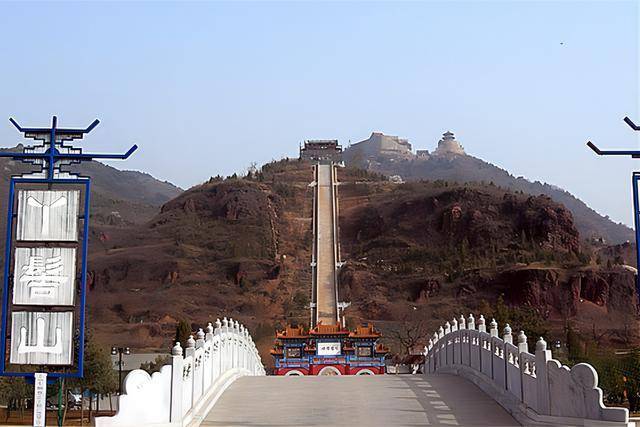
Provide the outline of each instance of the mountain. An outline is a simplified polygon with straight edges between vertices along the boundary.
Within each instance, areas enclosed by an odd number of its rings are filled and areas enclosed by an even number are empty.
[[[494,303],[502,293],[506,302],[534,310],[560,335],[567,319],[574,319],[576,326],[589,331],[593,320],[602,328],[614,328],[637,315],[633,274],[619,265],[599,265],[591,247],[581,239],[570,211],[545,195],[532,196],[483,183],[464,184],[439,181],[396,184],[380,175],[349,167],[339,170],[340,238],[345,266],[340,272],[340,299],[353,302],[346,314],[352,325],[362,321],[373,321],[384,329],[412,316],[425,319],[431,329],[444,318],[481,309],[482,300]],[[257,173],[241,178],[214,178],[167,201],[147,223],[118,227],[98,223],[92,231],[90,252],[89,315],[96,338],[137,348],[167,348],[174,334],[176,321],[184,318],[200,326],[225,314],[249,326],[260,349],[269,350],[275,329],[287,323],[308,323],[308,306],[311,289],[312,191],[308,184],[314,179],[310,162],[285,160],[266,164]]]
[[[163,203],[179,195],[183,190],[168,182],[158,180],[150,175],[143,172],[120,170],[96,161],[92,161],[72,166],[71,171],[86,176],[90,176],[92,180],[91,209],[91,217],[92,223],[144,223],[154,215]],[[18,175],[34,169],[22,163],[5,158],[0,158],[0,200],[5,204],[8,196],[9,181],[11,176]],[[22,144],[2,151],[22,151]],[[4,217],[0,221],[0,227],[4,227]]]
[[[415,155],[411,150],[411,146],[408,142],[397,137],[374,132],[370,138],[348,147],[344,152],[343,157],[347,165],[362,168],[389,176],[396,176],[406,181],[427,180],[440,180],[452,182],[482,182],[533,195],[544,194],[568,208],[573,214],[575,224],[583,238],[601,238],[610,243],[621,243],[634,240],[633,230],[623,224],[613,222],[607,217],[601,215],[589,207],[585,203],[568,192],[550,184],[529,181],[521,177],[517,178],[505,170],[485,161],[467,154],[451,132],[446,132],[433,153],[419,149]]]

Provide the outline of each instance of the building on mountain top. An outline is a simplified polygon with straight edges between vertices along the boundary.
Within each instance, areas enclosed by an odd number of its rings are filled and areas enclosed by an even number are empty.
[[[350,149],[356,150],[360,150],[365,157],[376,156],[380,154],[397,157],[413,157],[412,146],[407,139],[405,139],[395,136],[386,135],[380,132],[373,132],[369,138],[367,139],[351,145]]]
[[[455,139],[455,136],[452,132],[448,131],[443,134],[442,139],[438,142],[438,146],[432,155],[441,156],[462,155],[466,154],[462,145]]]
[[[300,158],[304,160],[315,161],[329,161],[337,163],[341,162],[342,146],[338,144],[338,140],[304,140],[304,147],[300,147]]]

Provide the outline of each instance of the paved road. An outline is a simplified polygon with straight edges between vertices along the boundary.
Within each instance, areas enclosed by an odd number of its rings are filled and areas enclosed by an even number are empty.
[[[337,312],[335,273],[335,252],[333,202],[332,179],[333,165],[325,164],[318,164],[317,185],[316,189],[318,212],[317,224],[318,234],[316,242],[317,252],[317,272],[316,276],[317,290],[317,320],[327,324],[335,324],[338,319]]]
[[[471,383],[457,376],[441,375],[426,377],[419,375],[382,376],[262,377],[245,377],[238,380],[226,391],[205,419],[201,426],[262,426],[378,426],[515,426],[520,425],[492,399]]]

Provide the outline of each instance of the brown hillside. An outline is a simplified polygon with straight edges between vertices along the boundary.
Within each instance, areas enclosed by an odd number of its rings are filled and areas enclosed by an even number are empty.
[[[410,317],[427,319],[430,327],[455,314],[477,310],[483,300],[494,303],[501,293],[508,304],[531,307],[558,332],[569,318],[582,330],[591,330],[593,324],[604,330],[637,323],[637,307],[632,273],[613,265],[608,269],[595,264],[589,248],[582,246],[570,212],[545,196],[534,197],[487,185],[453,185],[442,182],[393,184],[358,169],[344,169],[340,171],[340,227],[343,258],[348,262],[341,272],[340,299],[353,302],[347,313],[352,323],[371,319],[383,328]],[[290,322],[307,322],[310,287],[311,209],[312,193],[308,185],[312,178],[311,165],[297,160],[269,163],[257,175],[243,179],[213,179],[167,202],[153,219],[141,226],[97,225],[92,233],[90,319],[98,337],[110,343],[117,341],[136,348],[167,348],[173,335],[176,319],[185,318],[200,326],[222,315],[235,317],[249,326],[263,349],[271,343],[274,328]],[[611,340],[626,340],[611,333]],[[96,238],[107,233],[108,240]]]

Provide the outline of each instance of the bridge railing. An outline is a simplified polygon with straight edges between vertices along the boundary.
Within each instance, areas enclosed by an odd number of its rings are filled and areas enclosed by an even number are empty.
[[[195,339],[191,336],[184,351],[179,342],[172,348],[171,363],[151,375],[140,368],[130,372],[124,380],[124,394],[119,397],[118,411],[114,417],[96,417],[96,426],[138,426],[142,425],[165,426],[198,426],[223,392],[233,381],[242,376],[256,376],[265,375],[265,370],[256,347],[247,329],[236,321],[224,318],[222,322],[218,319],[214,327],[210,322],[205,331],[201,329],[197,332]]]
[[[490,324],[488,333],[482,314],[477,321],[472,314],[466,320],[463,316],[446,323],[434,334],[425,350],[425,375],[444,373],[460,375],[472,381],[501,405],[523,424],[620,426],[628,426],[629,414],[627,408],[608,408],[603,405],[603,392],[598,386],[598,376],[596,370],[588,363],[580,363],[570,368],[553,359],[551,350],[547,350],[547,344],[542,337],[535,343],[535,353],[529,353],[527,338],[522,330],[517,336],[515,345],[510,325],[505,325],[501,339],[494,319]]]

